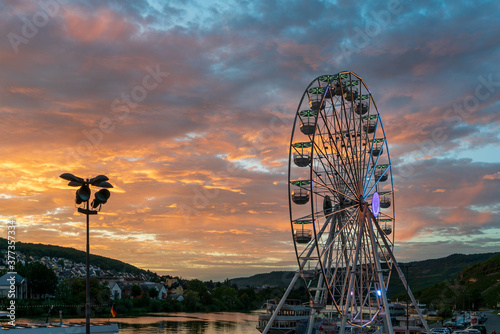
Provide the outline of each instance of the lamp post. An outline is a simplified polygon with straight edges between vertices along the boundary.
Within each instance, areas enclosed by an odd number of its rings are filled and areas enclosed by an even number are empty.
[[[114,188],[108,181],[110,179],[104,175],[99,175],[90,179],[84,179],[69,173],[65,173],[60,175],[61,178],[69,181],[68,185],[74,187],[80,187],[76,192],[75,204],[84,206],[82,207],[78,207],[78,212],[82,213],[86,215],[86,308],[86,334],[90,334],[90,277],[89,256],[90,252],[89,241],[89,216],[92,214],[96,214],[100,211],[102,204],[106,203],[110,196],[110,191],[106,188]],[[103,188],[95,193],[95,197],[91,204],[89,204],[91,193],[90,186],[93,186]]]

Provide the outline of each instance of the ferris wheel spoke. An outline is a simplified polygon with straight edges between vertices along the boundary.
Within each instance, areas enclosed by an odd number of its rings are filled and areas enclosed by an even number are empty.
[[[352,148],[351,137],[352,139],[351,130],[354,135],[355,139],[357,135],[354,119],[352,113],[347,111],[352,109],[346,106],[346,100],[342,99],[341,108],[340,108],[345,118],[346,129],[345,132],[345,136],[348,136],[350,144],[346,149],[349,147],[351,148],[350,152],[351,160],[353,156],[358,156],[353,152]],[[355,173],[357,166],[351,166],[351,173],[355,176],[353,184],[358,184],[359,180],[358,173]],[[356,161],[352,161],[350,165],[354,165],[358,163]],[[352,107],[352,101],[347,103],[350,103]],[[351,96],[352,98],[352,93]]]
[[[347,165],[342,154],[338,154],[342,151],[338,148],[336,141],[333,141],[333,137],[334,137],[330,129],[330,128],[327,127],[327,136],[330,147],[331,147],[335,146],[335,150],[338,156],[339,160],[339,161],[344,169],[344,170],[348,170],[351,172],[347,174],[351,179],[352,184],[356,184],[352,178],[353,168],[352,164],[350,160],[347,160]],[[339,128],[337,133],[336,131],[335,134],[339,136],[342,140],[343,144],[346,145],[343,135],[342,128]],[[328,122],[325,115],[322,113],[321,115],[324,123],[327,124]],[[337,113],[333,113],[337,119],[338,117]],[[323,151],[318,147],[319,151]],[[324,138],[323,135],[322,138]]]
[[[324,250],[322,255],[328,251],[331,250],[334,245],[335,242],[337,241],[340,234],[346,232],[344,231],[348,229],[348,224],[346,223],[336,233],[330,242],[325,245]],[[352,221],[353,217],[356,213],[357,212],[353,212],[347,217],[346,222]],[[346,208],[344,209],[343,209],[336,211],[336,215],[337,214],[347,210],[347,208]]]
[[[356,193],[354,189],[352,188],[350,183],[345,180],[345,179],[341,172],[338,168],[328,157],[315,142],[315,146],[320,154],[317,155],[323,157],[319,159],[320,163],[324,166],[326,172],[327,170],[328,172],[328,166],[327,168],[322,160],[324,159],[327,160],[327,161],[331,167],[330,169],[332,169],[335,174],[351,192],[352,194]],[[335,182],[331,184],[335,185]]]
[[[364,192],[364,196],[367,196],[372,193],[372,192],[379,184],[386,174],[386,173],[390,173],[392,170],[392,169],[391,165],[387,165],[381,173],[381,174],[375,181],[375,182],[370,189],[366,192]],[[375,172],[375,168],[373,168],[373,170],[371,173],[370,178],[373,177],[373,176]],[[387,174],[387,178],[388,176],[390,174]]]
[[[322,187],[322,189],[327,189],[332,194],[336,194],[342,196],[343,198],[347,198],[354,202],[358,202],[356,198],[351,196],[346,193],[340,191],[329,185],[328,184],[327,182],[322,180],[322,178],[318,177],[318,178],[315,182],[317,185],[315,189],[318,189],[318,186]],[[322,197],[325,197],[323,196],[321,191],[316,190],[315,193]],[[321,179],[321,182],[317,181]]]

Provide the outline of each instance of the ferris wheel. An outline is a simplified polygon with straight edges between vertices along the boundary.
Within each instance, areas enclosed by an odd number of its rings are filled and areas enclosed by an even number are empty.
[[[331,309],[339,314],[343,323],[348,323],[352,326],[365,327],[388,312],[386,293],[395,260],[393,254],[396,221],[392,167],[387,137],[383,126],[381,117],[371,93],[362,78],[349,70],[333,75],[322,75],[313,80],[305,90],[298,106],[290,141],[288,181],[291,228],[300,275],[305,282],[313,309]]]

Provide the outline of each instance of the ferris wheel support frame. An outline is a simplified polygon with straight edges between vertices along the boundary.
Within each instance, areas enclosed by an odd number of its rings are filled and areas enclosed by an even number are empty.
[[[407,293],[416,309],[420,319],[425,328],[428,334],[430,333],[430,329],[421,311],[418,306],[418,305],[402,271],[395,257],[386,240],[382,239],[387,250],[393,262],[400,279],[404,286]],[[376,227],[380,234],[382,230],[376,221],[375,217],[369,209],[369,217],[372,221]]]
[[[299,268],[276,310],[281,308],[299,276],[303,278],[309,294],[311,309],[309,316],[308,334],[312,332],[316,312],[320,315],[331,300],[339,315],[340,333],[344,333],[348,323],[357,329],[383,321],[384,333],[393,334],[387,293],[393,265],[394,266],[425,328],[429,329],[394,255],[395,210],[394,205],[394,182],[388,144],[379,111],[369,89],[361,77],[349,70],[335,74],[319,76],[310,83],[302,96],[295,117],[290,144],[288,171],[288,193],[292,236]],[[277,315],[273,314],[263,333],[267,333]],[[391,206],[392,213],[383,212],[378,216],[380,208],[386,209]],[[389,186],[381,185],[391,177]],[[303,102],[309,100],[309,104],[303,108]],[[299,207],[310,202],[310,210],[305,206]],[[382,265],[381,261],[387,262],[387,267]]]
[[[262,334],[267,334],[267,333],[272,325],[280,310],[285,303],[286,299],[293,288],[297,280],[300,275],[300,271],[298,269],[288,287],[271,317],[266,325],[266,326],[262,332]]]

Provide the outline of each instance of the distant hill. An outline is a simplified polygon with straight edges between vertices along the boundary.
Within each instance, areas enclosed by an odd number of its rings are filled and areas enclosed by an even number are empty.
[[[408,274],[410,286],[413,292],[421,290],[452,278],[466,268],[477,263],[483,262],[500,253],[485,253],[481,254],[473,254],[469,255],[459,254],[454,254],[443,258],[420,261],[414,261],[409,263]],[[243,277],[230,279],[231,284],[235,284],[239,287],[254,287],[267,285],[287,288],[294,275],[295,271],[273,271],[275,272],[259,274],[248,277]],[[388,293],[389,298],[405,293],[403,286],[395,269],[391,278]],[[403,272],[406,276],[406,269],[403,268]],[[297,284],[297,287],[301,286]]]
[[[288,287],[295,274],[295,271],[274,271],[270,273],[257,274],[250,277],[234,278],[230,279],[230,283],[235,284],[240,288],[247,287],[257,287],[268,286],[286,288]],[[297,283],[297,287],[299,286]]]
[[[415,261],[401,264],[405,265],[409,265],[407,278],[412,292],[415,292],[450,279],[454,277],[464,269],[477,263],[483,262],[500,253],[484,253],[480,254],[473,254],[469,255],[459,254],[453,254],[444,258],[432,259],[421,261]],[[406,294],[404,287],[395,269],[392,274],[388,292],[388,297],[393,297],[402,294]],[[406,275],[406,268],[402,268],[404,275]]]
[[[456,275],[448,280],[434,285],[420,291],[415,296],[428,305],[438,302],[447,302],[440,307],[451,309],[455,308],[462,309],[476,309],[482,306],[491,307],[496,307],[500,294],[500,253],[497,253],[485,261],[473,264],[461,271]]]
[[[67,247],[41,244],[27,243],[16,241],[16,250],[27,256],[40,257],[46,256],[51,257],[64,258],[72,261],[76,263],[86,263],[86,252]],[[121,261],[97,255],[90,254],[89,260],[92,265],[100,267],[103,270],[111,270],[117,272],[126,272],[134,274],[154,274],[152,273]],[[6,238],[0,238],[0,249],[6,250],[8,244]]]

